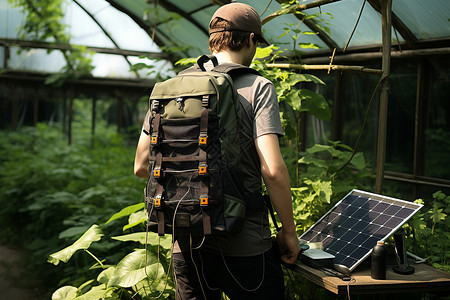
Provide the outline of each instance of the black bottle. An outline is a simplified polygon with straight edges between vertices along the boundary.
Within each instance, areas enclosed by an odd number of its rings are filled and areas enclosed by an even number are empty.
[[[376,246],[374,247],[372,252],[371,269],[371,276],[373,279],[377,279],[382,280],[386,279],[387,256],[387,251],[383,241],[378,241]]]

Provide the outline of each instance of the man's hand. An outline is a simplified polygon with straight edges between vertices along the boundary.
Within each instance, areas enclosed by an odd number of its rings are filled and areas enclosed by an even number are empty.
[[[278,245],[280,250],[281,260],[285,263],[290,264],[294,264],[300,251],[300,247],[298,237],[295,231],[291,232],[285,232],[282,228],[278,233],[276,239]]]

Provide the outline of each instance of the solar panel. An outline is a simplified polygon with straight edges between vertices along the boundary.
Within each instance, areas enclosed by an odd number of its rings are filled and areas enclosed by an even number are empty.
[[[335,256],[334,261],[334,265],[337,270],[345,274],[350,274],[365,258],[371,254],[372,248],[376,245],[377,241],[384,241],[399,228],[424,205],[419,204],[359,190],[352,190],[320,219],[303,234],[299,239],[309,242],[323,242],[323,250]]]

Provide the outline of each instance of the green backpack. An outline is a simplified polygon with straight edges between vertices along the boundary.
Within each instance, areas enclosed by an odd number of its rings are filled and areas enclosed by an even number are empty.
[[[199,233],[204,235],[239,232],[249,203],[261,203],[261,210],[264,206],[260,196],[249,195],[244,192],[242,181],[242,164],[241,159],[242,145],[248,144],[248,137],[241,132],[244,109],[241,105],[231,77],[241,73],[251,72],[260,75],[256,70],[234,64],[217,64],[216,57],[203,55],[197,62],[197,66],[186,70],[174,77],[155,85],[149,99],[150,111],[150,133],[149,176],[146,189],[146,205],[149,219],[148,229],[161,235],[185,232]],[[206,71],[204,65],[210,59],[215,67],[210,71]]]

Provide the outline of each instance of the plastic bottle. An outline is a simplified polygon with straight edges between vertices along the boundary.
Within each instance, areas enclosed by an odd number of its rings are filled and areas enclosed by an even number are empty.
[[[387,250],[384,244],[384,241],[378,241],[376,246],[374,247],[372,252],[371,269],[371,277],[374,279],[382,280],[386,279],[387,256]]]

